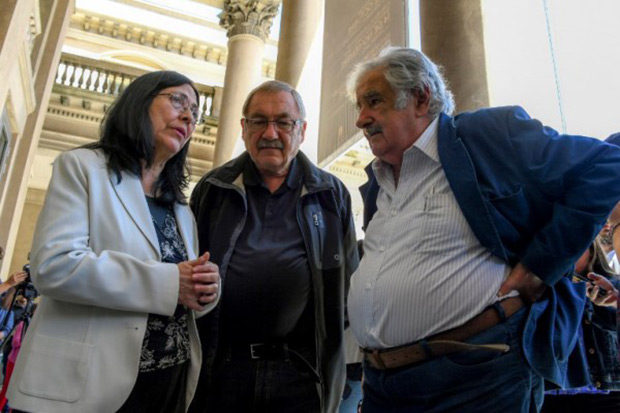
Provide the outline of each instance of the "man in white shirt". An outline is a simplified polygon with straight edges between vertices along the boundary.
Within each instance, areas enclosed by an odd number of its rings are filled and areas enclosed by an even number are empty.
[[[356,125],[363,130],[376,158],[368,169],[370,181],[362,190],[365,203],[366,233],[363,258],[352,279],[348,303],[351,326],[365,354],[363,412],[457,411],[462,412],[526,412],[541,408],[544,378],[562,385],[566,356],[573,349],[578,316],[556,328],[556,314],[580,314],[585,294],[564,277],[600,229],[616,199],[620,199],[619,150],[589,138],[561,135],[533,120],[519,107],[488,109],[451,118],[454,102],[436,65],[418,50],[390,47],[375,59],[359,65],[350,76],[348,89],[360,112]],[[582,202],[584,191],[599,188],[609,193],[593,202]]]

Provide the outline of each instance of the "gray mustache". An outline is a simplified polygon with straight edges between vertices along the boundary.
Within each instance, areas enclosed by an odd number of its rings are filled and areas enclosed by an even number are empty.
[[[268,148],[283,149],[284,147],[283,143],[279,140],[268,140],[262,139],[258,141],[257,145],[258,149]]]
[[[375,134],[376,133],[382,133],[382,129],[380,126],[372,125],[364,129],[365,135],[367,137],[369,137]]]

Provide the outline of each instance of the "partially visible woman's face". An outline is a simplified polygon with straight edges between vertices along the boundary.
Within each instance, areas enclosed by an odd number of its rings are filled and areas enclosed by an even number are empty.
[[[188,84],[166,88],[159,91],[157,96],[153,100],[149,109],[149,114],[152,125],[154,145],[155,145],[155,163],[166,162],[180,151],[188,141],[195,128],[192,112],[197,108],[196,95],[193,88]],[[178,103],[179,95],[184,95],[187,99],[188,107],[180,107]]]

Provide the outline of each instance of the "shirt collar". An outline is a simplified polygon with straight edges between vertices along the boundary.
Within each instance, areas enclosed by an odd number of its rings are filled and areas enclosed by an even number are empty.
[[[246,186],[258,186],[263,184],[262,178],[254,162],[252,161],[246,163],[243,170],[243,184]],[[297,159],[293,158],[289,167],[289,171],[284,182],[289,189],[298,188],[302,183],[302,173],[301,168],[298,164]]]
[[[403,158],[409,158],[414,151],[412,148],[416,148],[421,151],[434,161],[440,163],[438,152],[438,129],[439,117],[436,117],[427,127],[417,140],[404,152]],[[389,171],[390,175],[392,170],[390,165],[385,163],[376,157],[372,164],[373,171],[376,176],[380,174],[383,175]]]
[[[436,117],[429,125],[422,134],[416,141],[412,146],[417,148],[428,156],[436,162],[440,162],[438,152],[438,121],[439,117]],[[408,155],[411,151],[411,147],[405,151],[404,157]]]

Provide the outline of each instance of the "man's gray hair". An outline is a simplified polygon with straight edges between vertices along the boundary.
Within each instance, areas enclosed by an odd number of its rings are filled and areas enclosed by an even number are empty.
[[[300,119],[305,120],[306,112],[304,104],[300,94],[290,85],[288,83],[276,80],[270,80],[261,84],[252,90],[248,95],[243,105],[242,112],[244,117],[247,116],[247,110],[254,95],[259,92],[274,93],[283,91],[291,94],[298,108],[300,115]]]
[[[415,49],[400,47],[388,47],[382,51],[377,58],[358,64],[349,75],[347,82],[347,91],[352,101],[356,102],[356,91],[360,78],[368,72],[377,68],[383,68],[383,73],[386,80],[396,94],[395,109],[399,110],[404,108],[415,95],[428,90],[430,94],[429,109],[429,116],[434,117],[443,112],[449,115],[453,113],[455,106],[452,92],[448,88],[446,82],[443,77],[440,68],[421,52]]]

